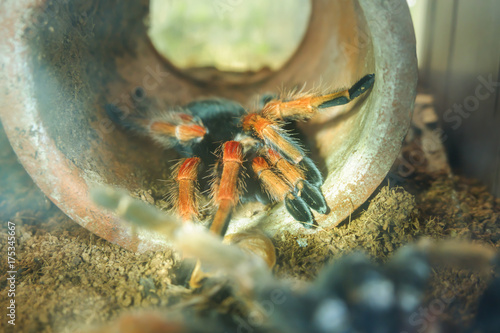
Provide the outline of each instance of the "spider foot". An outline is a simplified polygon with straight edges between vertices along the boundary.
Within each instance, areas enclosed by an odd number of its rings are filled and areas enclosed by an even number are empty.
[[[268,157],[275,166],[276,172],[263,157],[257,157],[253,159],[252,164],[253,171],[260,181],[264,190],[273,201],[284,201],[287,211],[306,228],[311,228],[314,223],[314,217],[309,208],[311,208],[321,213],[328,212],[328,207],[320,191],[304,179],[299,169],[281,157],[275,152],[271,150]]]
[[[314,186],[306,180],[301,182],[300,194],[301,198],[306,202],[309,207],[321,214],[328,214],[330,210],[326,202],[324,197],[319,188]]]
[[[294,189],[294,193],[301,197],[304,202],[312,209],[322,214],[328,213],[329,209],[323,196],[319,188],[321,184],[318,179],[315,179],[317,169],[310,159],[306,158],[310,164],[307,166],[311,169],[302,169],[298,166],[292,164],[275,151],[269,148],[267,155],[272,164],[282,176],[290,185]],[[308,176],[312,175],[314,180],[318,183],[316,184],[310,184]]]
[[[316,106],[320,109],[327,108],[346,104],[358,97],[365,92],[374,84],[375,78],[375,73],[366,75],[356,83],[349,89],[336,93],[319,97],[317,99],[324,102]]]
[[[317,187],[320,187],[324,182],[323,176],[313,161],[308,157],[304,156],[302,160],[298,163],[298,166],[304,171],[305,175],[305,179],[306,179],[312,184]]]
[[[371,87],[374,83],[375,79],[375,74],[368,74],[361,79],[349,89],[349,95],[351,100],[358,97]]]
[[[305,201],[300,197],[295,196],[295,195],[290,193],[286,196],[285,201],[285,206],[288,212],[293,216],[295,220],[299,221],[305,228],[309,229],[313,227],[314,223],[314,217]]]

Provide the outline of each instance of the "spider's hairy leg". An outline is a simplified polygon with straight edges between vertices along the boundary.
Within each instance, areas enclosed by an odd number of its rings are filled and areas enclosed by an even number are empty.
[[[346,104],[358,97],[369,89],[373,85],[375,78],[375,74],[368,74],[361,79],[350,88],[345,90],[330,94],[318,96],[312,95],[289,101],[274,100],[267,103],[263,109],[263,113],[266,117],[270,117],[278,119],[284,119],[303,120],[308,119],[315,115],[318,111],[320,109]]]
[[[307,180],[304,172],[295,165],[292,164],[285,159],[275,151],[270,148],[267,153],[269,160],[276,169],[279,170],[284,179],[294,188],[296,193],[305,201],[308,206],[322,214],[327,214],[329,210],[324,197],[319,188],[313,185]]]
[[[180,113],[170,116],[170,119],[160,119],[152,121],[148,126],[152,136],[157,136],[155,135],[164,136],[174,139],[182,143],[188,142],[192,140],[201,140],[207,132],[206,128],[197,119],[187,114]]]
[[[210,231],[218,235],[224,236],[234,207],[237,203],[239,199],[239,192],[238,183],[243,161],[243,153],[240,143],[236,141],[227,141],[222,148],[222,174],[218,183],[214,188],[213,198],[217,208],[210,227]],[[201,281],[208,275],[201,269],[201,263],[198,259],[190,278],[189,284],[191,288],[197,288],[201,286]]]
[[[256,174],[265,190],[274,201],[285,201],[285,205],[288,211],[294,218],[302,223],[304,227],[308,228],[312,227],[314,220],[312,214],[307,205],[302,198],[295,195],[290,185],[274,172],[263,157],[257,157],[252,160],[252,168],[255,174]]]
[[[143,135],[150,136],[164,146],[168,147],[172,147],[179,143],[182,144],[188,144],[192,142],[199,142],[206,134],[207,130],[203,125],[198,117],[194,117],[186,113],[167,111],[157,112],[147,116],[140,114],[127,114],[113,104],[106,104],[105,108],[107,115],[112,121],[126,129],[136,132]]]
[[[198,218],[199,214],[197,201],[198,193],[197,183],[198,175],[198,171],[201,161],[199,157],[194,157],[181,160],[173,173],[175,178],[174,199],[174,206],[178,215],[180,216],[183,221],[194,220]]]
[[[213,194],[214,201],[217,207],[210,229],[213,232],[220,235],[224,235],[234,207],[239,202],[240,182],[240,175],[242,170],[243,156],[242,148],[239,142],[235,141],[228,141],[223,145],[222,152],[222,174]]]
[[[251,113],[243,118],[242,123],[243,130],[246,132],[253,132],[269,146],[275,150],[280,152],[283,156],[293,163],[296,164],[301,162],[305,155],[304,151],[296,141],[292,138],[279,126],[280,124],[275,122],[256,113]]]
[[[306,178],[315,186],[321,186],[323,183],[323,176],[310,158],[306,157],[304,151],[294,138],[290,137],[280,126],[280,123],[264,117],[256,113],[250,113],[243,118],[242,123],[243,130],[246,132],[254,132],[258,137],[264,141],[267,146],[278,152],[282,156],[292,163],[298,165],[304,169],[306,174]]]

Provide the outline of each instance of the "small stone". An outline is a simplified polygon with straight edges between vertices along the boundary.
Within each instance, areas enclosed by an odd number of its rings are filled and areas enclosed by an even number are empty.
[[[88,253],[84,252],[82,255],[82,258],[84,262],[90,262],[90,257]]]

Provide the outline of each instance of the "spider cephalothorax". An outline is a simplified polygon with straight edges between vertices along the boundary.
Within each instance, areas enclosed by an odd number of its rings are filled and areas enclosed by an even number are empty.
[[[149,136],[165,147],[175,149],[184,157],[173,170],[174,189],[171,198],[177,214],[184,220],[196,220],[199,216],[199,195],[209,195],[215,210],[212,219],[211,230],[218,234],[224,235],[233,210],[241,200],[258,200],[262,202],[283,201],[289,213],[307,229],[315,223],[311,209],[326,215],[329,209],[321,191],[323,177],[314,163],[306,154],[301,143],[284,127],[287,121],[307,120],[322,109],[344,104],[359,96],[373,85],[374,73],[365,76],[349,89],[330,94],[305,94],[283,98],[266,96],[262,101],[260,110],[248,112],[238,103],[224,99],[212,99],[192,102],[177,110],[153,110],[149,108],[139,108],[137,113],[127,115],[113,104],[106,105],[106,110],[110,118],[123,127]],[[206,175],[212,175],[210,181],[206,181]]]

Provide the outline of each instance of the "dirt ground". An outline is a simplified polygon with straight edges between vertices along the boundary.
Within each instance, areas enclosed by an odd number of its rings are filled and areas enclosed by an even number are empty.
[[[63,332],[86,331],[99,326],[125,313],[146,309],[171,307],[193,297],[193,292],[177,283],[176,274],[179,267],[179,255],[171,250],[162,252],[137,254],[129,252],[92,234],[68,218],[47,200],[18,163],[2,130],[0,130],[0,251],[3,259],[0,263],[0,305],[5,309],[9,286],[7,282],[7,221],[14,222],[16,226],[16,268],[18,273],[15,292],[16,308],[15,332]],[[273,238],[277,251],[277,264],[274,270],[278,278],[311,281],[326,263],[355,250],[365,251],[376,260],[383,261],[401,246],[425,237],[436,240],[454,238],[479,242],[498,249],[500,245],[500,199],[496,199],[477,181],[450,174],[445,167],[430,169],[435,160],[431,159],[414,166],[410,173],[401,171],[408,155],[420,152],[427,157],[428,150],[419,138],[411,137],[411,131],[401,156],[386,179],[368,201],[338,227],[309,236],[299,237],[284,233]],[[446,297],[448,306],[432,316],[453,325],[462,326],[468,324],[474,316],[478,296],[484,289],[491,275],[489,270],[479,272],[471,269],[436,268],[426,297],[428,301]],[[4,318],[0,322],[1,331],[12,328]],[[445,290],[453,295],[444,295]]]

